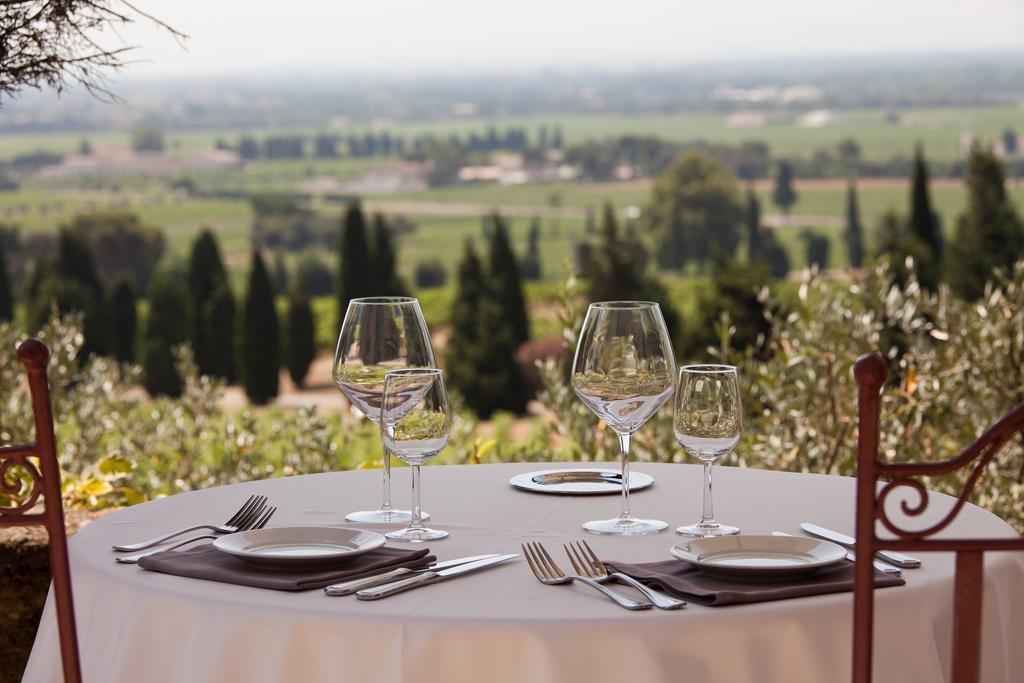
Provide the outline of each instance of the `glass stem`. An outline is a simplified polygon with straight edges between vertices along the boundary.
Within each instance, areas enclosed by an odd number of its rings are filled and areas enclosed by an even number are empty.
[[[385,445],[383,448],[383,491],[381,510],[385,512],[389,512],[393,510],[391,499],[391,455],[389,450]]]
[[[410,528],[415,529],[422,529],[423,525],[421,517],[421,506],[420,495],[421,491],[420,478],[420,465],[412,465],[412,506]]]
[[[705,484],[703,494],[703,508],[700,526],[717,526],[713,510],[712,479],[712,469],[714,462],[713,460],[704,460],[704,474]]]
[[[629,497],[629,459],[631,439],[631,433],[620,434],[618,436],[620,445],[622,494],[622,512],[620,516],[620,520],[624,520],[630,518]]]

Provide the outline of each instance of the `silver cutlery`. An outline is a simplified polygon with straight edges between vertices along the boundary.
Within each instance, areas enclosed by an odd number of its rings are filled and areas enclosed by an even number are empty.
[[[419,573],[402,580],[358,591],[356,595],[358,600],[374,600],[390,596],[400,592],[454,578],[497,565],[519,556],[516,554],[506,554],[459,565],[438,571],[430,571]]]
[[[803,531],[811,535],[831,541],[848,548],[854,551],[856,542],[854,538],[838,532],[803,521],[800,526]],[[875,555],[880,559],[902,568],[917,568],[921,566],[921,560],[898,552],[882,550]]]
[[[902,572],[900,568],[875,559],[872,563],[875,569],[895,576],[901,576]],[[851,562],[856,562],[856,556],[854,552],[848,551],[845,558]],[[781,531],[774,531],[771,535],[780,536],[792,537],[792,535]]]
[[[113,545],[112,550],[119,552],[133,552],[147,549],[166,542],[178,536],[195,531],[208,530],[218,534],[231,534],[260,517],[266,507],[267,497],[260,495],[252,495],[223,525],[197,525],[183,529],[139,543],[123,545]]]
[[[430,571],[436,571],[477,561],[498,557],[498,554],[488,554],[460,558],[441,562],[436,562],[425,567],[407,568],[399,568],[370,576],[330,585],[324,588],[324,592],[330,596],[340,596],[349,595],[363,589],[390,583],[404,576]]]
[[[632,577],[619,572],[609,572],[606,566],[596,555],[585,541],[577,541],[567,546],[563,545],[576,572],[603,584],[612,579],[631,586],[640,592],[653,603],[656,608],[669,610],[681,608],[688,603],[660,592],[645,585]]]
[[[135,564],[142,558],[162,552],[176,549],[200,540],[220,538],[221,534],[208,534],[190,538],[167,546],[163,546],[132,555],[120,556],[115,557],[115,561],[119,563],[131,564]],[[277,507],[271,507],[263,512],[259,518],[252,520],[251,526],[247,525],[243,528],[239,528],[238,531],[245,531],[264,528],[276,511]]]
[[[541,544],[536,542],[527,542],[521,546],[528,563],[535,577],[542,583],[549,585],[569,584],[575,581],[579,581],[592,587],[604,594],[625,609],[634,610],[650,609],[654,605],[651,601],[639,602],[613,591],[591,578],[579,575],[569,575],[561,570]]]

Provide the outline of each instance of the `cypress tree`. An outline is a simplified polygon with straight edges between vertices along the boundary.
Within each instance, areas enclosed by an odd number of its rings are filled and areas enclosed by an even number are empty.
[[[526,254],[523,259],[521,268],[523,279],[528,280],[536,281],[541,279],[542,275],[539,244],[541,227],[540,226],[540,219],[535,217],[531,222],[531,227],[528,236],[528,245]]]
[[[791,164],[786,161],[780,161],[778,164],[773,195],[773,202],[781,209],[788,219],[791,207],[796,203],[798,196],[793,184],[793,173]]]
[[[906,234],[907,243],[904,250],[915,256],[915,269],[921,286],[932,291],[937,289],[941,276],[941,269],[944,246],[938,215],[933,211],[928,188],[928,173],[922,147],[918,145],[915,149],[914,168],[912,183],[910,214]]]
[[[173,273],[159,273],[152,278],[148,292],[149,310],[140,352],[143,369],[143,384],[150,395],[180,396],[182,389],[182,380],[176,371],[173,348],[187,340],[187,294],[184,286]]]
[[[5,253],[2,241],[0,241],[0,322],[9,321],[13,320],[14,315],[13,300],[7,269]]]
[[[348,206],[343,220],[339,245],[338,315],[337,319],[339,330],[351,299],[375,295],[373,278],[374,270],[367,238],[364,216],[359,204],[355,203]]]
[[[785,249],[776,239],[773,231],[765,231],[762,237],[762,247],[765,261],[768,267],[768,273],[772,278],[779,279],[785,278],[788,274],[790,269],[790,264],[788,254]]]
[[[277,396],[280,362],[278,317],[275,305],[272,285],[260,252],[254,248],[243,315],[243,327],[241,345],[241,366],[243,383],[247,395],[252,403],[262,405]]]
[[[61,229],[58,239],[56,260],[40,292],[42,299],[40,306],[45,310],[48,317],[50,307],[54,302],[61,313],[79,311],[84,314],[83,344],[81,352],[83,359],[93,353],[104,355],[109,349],[109,327],[105,293],[98,274],[92,248],[84,237],[68,229]]]
[[[289,293],[289,275],[283,252],[279,250],[274,252],[273,281],[275,295],[284,296]]]
[[[918,144],[915,148],[914,167],[911,192],[911,202],[909,222],[909,234],[913,235],[923,245],[927,247],[936,262],[941,262],[943,246],[942,236],[938,224],[937,216],[932,207],[928,185],[928,173],[922,146]]]
[[[846,222],[843,238],[846,243],[849,263],[852,268],[860,268],[863,264],[864,254],[863,231],[860,220],[855,181],[851,178],[848,183],[847,191]]]
[[[967,299],[976,299],[983,294],[985,285],[993,276],[993,269],[1010,267],[1024,255],[1024,227],[1006,193],[1004,168],[994,153],[976,146],[967,161],[966,178],[968,193],[968,207],[958,218],[955,236],[951,249],[950,283],[958,294]]]
[[[509,240],[507,228],[503,219],[495,212],[493,216],[493,227],[490,249],[489,272],[489,285],[493,296],[497,299],[505,317],[506,323],[512,331],[512,338],[517,346],[529,339],[529,322],[518,262]]]
[[[111,327],[111,353],[119,361],[127,363],[134,362],[135,358],[135,339],[137,331],[137,299],[131,279],[122,276],[115,284],[111,293],[110,309]]]
[[[764,343],[771,331],[771,323],[765,315],[765,305],[759,300],[758,292],[767,282],[767,269],[761,261],[753,266],[742,264],[732,258],[717,256],[709,285],[702,289],[697,298],[696,323],[677,343],[682,357],[702,357],[707,355],[707,348],[719,345],[718,327],[723,313],[728,313],[732,329],[731,345],[737,352],[752,349],[760,355],[768,352]]]
[[[402,296],[406,295],[406,289],[397,272],[397,256],[392,241],[391,231],[383,215],[377,214],[374,218],[372,259],[371,264],[373,271],[371,279],[372,285],[372,296]]]
[[[480,417],[486,418],[500,409],[520,413],[524,411],[529,397],[525,380],[516,360],[516,354],[520,344],[509,322],[500,293],[488,288],[479,304],[478,336],[482,343],[478,344],[478,352],[475,356],[474,379],[476,386],[476,403],[471,406]]]
[[[760,203],[752,187],[748,191],[746,211],[746,220],[748,235],[748,262],[753,263],[763,256],[762,245],[762,237],[761,212]]]
[[[202,307],[202,324],[206,342],[206,360],[209,364],[209,375],[222,378],[230,383],[237,379],[236,365],[237,339],[236,316],[236,301],[227,279],[217,285]]]
[[[456,295],[452,310],[452,335],[446,351],[446,360],[451,386],[462,394],[468,407],[481,417],[487,417],[497,410],[523,411],[528,397],[526,384],[518,366],[515,356],[519,343],[515,338],[501,299],[491,287],[492,280],[485,271],[471,241],[467,240],[463,258],[459,266],[456,287]]]
[[[470,408],[475,410],[480,401],[476,383],[476,358],[481,348],[478,330],[480,303],[486,284],[483,267],[471,240],[467,239],[464,246],[463,255],[457,270],[455,295],[451,315],[452,333],[446,349],[445,359],[451,386],[462,394]]]
[[[189,334],[196,363],[201,374],[229,378],[230,373],[224,365],[215,363],[213,357],[218,354],[215,347],[225,344],[233,348],[234,342],[233,333],[226,339],[215,337],[206,326],[205,311],[215,290],[228,282],[218,243],[212,231],[207,228],[202,230],[193,243],[190,255],[188,270],[189,298]]]
[[[316,353],[314,319],[312,310],[304,283],[301,278],[297,278],[291,289],[288,302],[287,325],[286,363],[291,379],[297,387],[301,387]]]
[[[92,248],[88,241],[81,235],[69,229],[62,229],[59,234],[57,246],[56,270],[61,276],[77,283],[102,298],[103,289],[99,276]]]
[[[806,262],[808,266],[817,266],[819,270],[825,270],[828,266],[830,246],[829,240],[826,236],[808,229],[804,229],[801,233],[801,237],[805,243]]]
[[[602,242],[595,248],[591,248],[585,260],[586,266],[582,271],[588,282],[588,296],[593,301],[626,300],[645,300],[659,303],[669,332],[677,346],[681,340],[681,318],[671,302],[667,290],[657,278],[646,274],[644,265],[645,257],[640,251],[633,249],[619,237],[614,207],[609,203],[604,208],[604,220],[602,228]],[[637,240],[630,244],[639,245]]]

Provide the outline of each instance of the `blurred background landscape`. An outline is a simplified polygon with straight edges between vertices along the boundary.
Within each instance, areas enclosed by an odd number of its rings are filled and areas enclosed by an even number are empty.
[[[665,311],[680,363],[719,359],[741,365],[749,419],[736,464],[839,473],[852,471],[854,391],[849,366],[859,353],[880,350],[893,364],[891,456],[910,446],[922,457],[945,457],[1024,396],[1024,235],[1019,215],[1024,175],[1024,5],[1006,0],[973,3],[869,2],[833,8],[797,0],[697,8],[649,0],[622,7],[529,1],[487,12],[460,0],[417,6],[339,6],[300,0],[285,7],[181,2],[133,13],[114,1],[130,20],[94,25],[95,45],[115,50],[123,68],[52,81],[0,81],[0,337],[4,341],[0,386],[0,438],[17,438],[28,411],[12,356],[15,340],[39,331],[58,352],[56,398],[71,500],[96,508],[246,478],[380,464],[376,433],[348,409],[329,375],[333,348],[348,299],[377,294],[411,294],[420,301],[461,413],[446,462],[614,458],[616,446],[566,388],[565,368],[588,300],[656,299]],[[981,502],[1015,521],[1024,495],[1024,445],[1018,445]],[[681,461],[661,416],[635,442],[639,459]]]

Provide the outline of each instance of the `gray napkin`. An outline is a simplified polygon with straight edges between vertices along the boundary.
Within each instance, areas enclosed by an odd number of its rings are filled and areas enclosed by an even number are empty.
[[[642,564],[631,564],[620,562],[605,562],[610,571],[619,571],[651,587],[661,589],[677,597],[708,606],[713,606],[770,601],[831,593],[852,591],[854,586],[854,567],[852,562],[845,561],[833,568],[826,568],[810,576],[796,579],[748,581],[719,578],[703,573],[696,566],[681,560],[676,559]],[[874,587],[884,587],[904,585],[905,579],[875,570]]]
[[[437,559],[425,548],[412,550],[384,547],[358,555],[334,566],[288,570],[267,570],[250,565],[238,558],[214,548],[210,544],[183,551],[167,551],[144,557],[138,561],[138,566],[146,570],[206,580],[287,591],[298,591],[320,588],[337,582],[356,579],[403,567],[419,567],[433,562]]]

